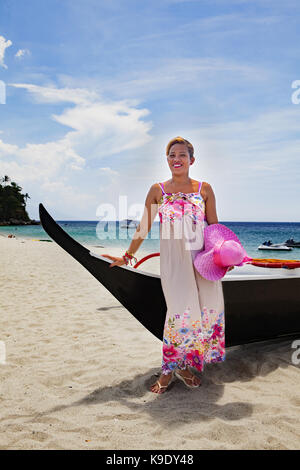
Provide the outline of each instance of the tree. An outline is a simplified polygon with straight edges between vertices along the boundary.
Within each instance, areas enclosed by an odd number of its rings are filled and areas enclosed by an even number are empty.
[[[31,197],[26,193],[25,195],[21,193],[22,189],[17,183],[13,182],[9,176],[6,175],[0,179],[0,222],[9,222],[10,219],[15,219],[24,222],[31,222],[27,212],[25,208],[27,199]],[[11,181],[10,185],[6,184]],[[3,187],[1,183],[4,183]]]
[[[6,175],[2,178],[2,182],[5,183],[10,181],[12,179],[8,178],[10,177]]]

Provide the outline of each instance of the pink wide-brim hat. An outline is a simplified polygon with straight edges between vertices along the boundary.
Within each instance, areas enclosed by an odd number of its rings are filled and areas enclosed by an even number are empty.
[[[247,254],[240,241],[234,232],[224,225],[218,223],[209,225],[204,230],[204,249],[197,254],[194,260],[194,265],[198,272],[206,279],[214,281],[221,279],[226,273],[229,267],[235,265],[240,266],[252,260]]]

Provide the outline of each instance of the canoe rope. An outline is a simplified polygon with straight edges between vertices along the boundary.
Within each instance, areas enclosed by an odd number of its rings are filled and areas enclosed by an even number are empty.
[[[292,269],[299,268],[300,266],[300,260],[289,260],[281,259],[261,258],[252,258],[252,260],[244,264],[250,264],[261,267],[281,268]],[[136,268],[142,263],[148,259],[156,256],[160,256],[159,252],[155,253],[153,253],[146,256],[137,262],[134,266],[134,268]]]

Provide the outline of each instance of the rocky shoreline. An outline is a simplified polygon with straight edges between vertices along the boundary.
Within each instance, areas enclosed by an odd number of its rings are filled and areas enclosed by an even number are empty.
[[[7,221],[0,221],[0,226],[4,226],[21,225],[40,225],[40,221],[32,220],[27,221],[11,218]]]

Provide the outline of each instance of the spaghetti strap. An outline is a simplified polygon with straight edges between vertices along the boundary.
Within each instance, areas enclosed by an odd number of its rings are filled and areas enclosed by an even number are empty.
[[[163,183],[158,183],[160,186],[163,192],[163,194],[165,194],[164,187]]]
[[[202,187],[202,182],[199,182],[198,194],[199,193],[200,195],[201,185]]]

